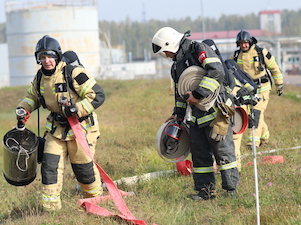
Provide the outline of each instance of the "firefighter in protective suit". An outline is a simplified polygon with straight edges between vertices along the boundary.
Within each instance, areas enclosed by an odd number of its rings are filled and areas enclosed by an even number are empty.
[[[256,82],[258,86],[257,91],[258,96],[261,100],[249,111],[251,115],[249,121],[249,126],[247,140],[247,145],[251,147],[253,138],[252,131],[253,125],[255,129],[255,143],[256,147],[262,146],[266,145],[269,141],[270,133],[267,125],[264,119],[264,114],[267,107],[269,101],[269,97],[272,86],[272,78],[275,84],[278,95],[279,97],[283,92],[283,76],[281,71],[275,59],[268,50],[264,48],[260,48],[256,45],[257,41],[256,38],[252,37],[249,32],[242,30],[237,34],[236,41],[237,47],[241,48],[233,53],[235,54],[230,57],[235,60],[242,70],[243,70]]]
[[[221,88],[224,76],[223,66],[220,60],[216,54],[207,44],[197,42],[187,39],[189,32],[184,33],[180,33],[170,27],[164,27],[157,31],[152,40],[152,47],[154,53],[173,60],[171,71],[172,78],[175,83],[175,105],[173,114],[167,120],[175,120],[180,124],[185,117],[187,105],[190,104],[192,111],[191,121],[189,121],[190,141],[193,165],[193,170],[194,188],[198,193],[191,198],[195,200],[207,200],[214,197],[216,183],[213,165],[214,162],[213,155],[216,161],[222,177],[222,188],[226,190],[228,194],[237,196],[236,188],[239,182],[239,174],[236,165],[236,160],[231,126],[229,126],[230,118],[234,113],[232,108],[223,103],[214,105],[207,111],[203,111],[195,106],[201,98],[208,97],[218,89]],[[190,66],[198,66],[204,69],[206,73],[195,90],[188,91],[185,99],[180,96],[178,92],[178,83],[181,73]],[[223,116],[219,107],[226,111],[226,115]]]
[[[52,211],[61,209],[61,200],[60,195],[63,184],[64,164],[68,157],[77,180],[83,191],[85,197],[93,197],[101,195],[103,191],[99,171],[93,162],[76,139],[74,134],[66,118],[76,114],[84,132],[92,154],[94,155],[96,142],[100,134],[99,132],[97,116],[94,110],[103,104],[105,97],[104,91],[86,71],[84,67],[80,66],[74,67],[71,75],[71,82],[69,85],[64,77],[66,62],[62,61],[63,54],[60,45],[57,40],[47,35],[46,35],[37,42],[35,55],[36,61],[41,67],[37,73],[41,73],[40,85],[38,84],[36,75],[23,100],[19,103],[18,108],[23,108],[30,113],[42,106],[51,112],[47,118],[45,144],[41,167],[42,181],[42,202],[43,210],[48,211]],[[59,100],[68,98],[68,104],[61,104]]]

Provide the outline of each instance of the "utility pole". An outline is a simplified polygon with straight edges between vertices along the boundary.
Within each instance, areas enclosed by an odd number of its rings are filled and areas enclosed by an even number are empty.
[[[206,39],[205,28],[205,21],[203,9],[203,0],[199,0],[201,1],[201,14],[202,24],[202,28],[203,40]]]
[[[142,22],[145,23],[146,23],[146,14],[144,4],[143,2],[142,9]]]

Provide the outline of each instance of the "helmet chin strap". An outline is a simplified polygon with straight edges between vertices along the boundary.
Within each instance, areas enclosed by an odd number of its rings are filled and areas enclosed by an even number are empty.
[[[179,46],[181,46],[181,45],[185,40],[187,37],[191,36],[190,31],[191,30],[189,30],[185,32],[181,40],[180,41]]]
[[[176,52],[174,57],[173,60],[174,61],[176,61],[176,56],[180,50],[181,48],[182,50],[182,45],[186,39],[187,37],[191,36],[190,30],[189,30],[185,32],[182,38],[179,43],[179,48],[177,52]]]

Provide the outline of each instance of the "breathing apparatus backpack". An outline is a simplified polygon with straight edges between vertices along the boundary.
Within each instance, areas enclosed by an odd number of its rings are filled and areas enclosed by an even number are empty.
[[[229,71],[226,64],[225,64],[223,59],[217,46],[213,40],[211,39],[206,39],[202,41],[202,42],[206,44],[216,53],[220,60],[223,66],[225,74],[223,85],[227,87],[232,91],[235,85],[235,81],[233,76]]]
[[[241,69],[237,64],[235,60],[229,59],[228,59],[224,61],[217,46],[213,40],[211,39],[205,39],[203,42],[211,47],[218,56],[221,61],[223,65],[225,74],[224,81],[224,86],[226,86],[231,91],[232,91],[236,84],[235,79],[242,83],[242,84],[251,94],[255,94],[257,89],[257,85],[248,74]]]

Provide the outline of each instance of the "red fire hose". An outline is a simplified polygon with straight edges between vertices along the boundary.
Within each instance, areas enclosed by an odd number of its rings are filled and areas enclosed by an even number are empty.
[[[87,199],[80,199],[78,202],[79,205],[84,206],[87,212],[103,216],[110,216],[115,215],[135,225],[146,225],[146,221],[136,219],[135,217],[128,208],[121,195],[130,195],[129,193],[119,190],[115,184],[112,180],[100,166],[95,162],[86,139],[82,131],[82,129],[78,120],[74,115],[73,117],[68,117],[68,121],[74,133],[77,140],[82,146],[86,152],[91,158],[97,167],[100,173],[101,177],[107,188],[111,196],[103,196]],[[96,204],[109,199],[111,199],[114,201],[115,205],[118,210],[120,214],[115,214],[97,205]],[[152,224],[155,225],[157,224]]]

